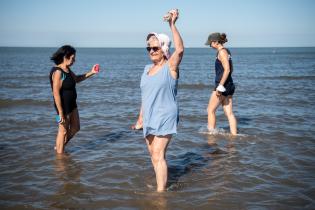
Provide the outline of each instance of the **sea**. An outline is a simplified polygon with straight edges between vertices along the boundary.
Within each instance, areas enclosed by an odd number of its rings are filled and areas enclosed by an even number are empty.
[[[100,64],[100,73],[77,85],[77,101],[81,125],[81,129],[67,146],[64,155],[56,155],[54,148],[57,131],[51,88],[49,82],[49,72],[54,65],[49,58],[58,48],[22,48],[0,47],[0,209],[145,209],[190,209],[235,210],[243,209],[264,210],[315,209],[315,48],[230,48],[234,65],[233,78],[237,87],[233,98],[233,110],[238,122],[238,136],[230,136],[228,123],[221,106],[217,111],[217,132],[207,132],[207,106],[213,89],[215,73],[214,66],[216,52],[209,48],[186,48],[181,65],[177,97],[179,108],[178,134],[174,135],[168,148],[167,156],[169,179],[166,193],[157,193],[155,175],[142,133],[130,129],[137,119],[141,103],[140,80],[145,65],[151,62],[144,48],[77,48],[76,63],[70,68],[77,74],[82,74],[90,70],[94,64]]]

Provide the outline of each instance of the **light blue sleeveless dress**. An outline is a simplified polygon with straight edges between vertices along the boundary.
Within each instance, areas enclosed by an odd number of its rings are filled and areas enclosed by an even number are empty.
[[[148,72],[153,65],[154,64],[146,65],[144,71],[142,75],[140,84],[142,100],[143,122],[143,133],[144,137],[151,135],[162,136],[170,134],[177,134],[177,126],[179,118],[177,100],[176,100],[178,80],[173,78],[170,73],[168,62],[154,75],[150,76]]]

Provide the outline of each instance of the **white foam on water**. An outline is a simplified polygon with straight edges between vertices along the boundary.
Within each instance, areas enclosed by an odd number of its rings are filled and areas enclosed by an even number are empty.
[[[230,135],[230,133],[225,131],[223,128],[208,129],[206,126],[204,126],[200,128],[198,132],[198,133],[210,135]]]
[[[214,136],[218,135],[227,136],[234,137],[232,136],[239,137],[249,137],[249,135],[245,134],[239,133],[235,135],[231,135],[229,131],[227,131],[222,128],[208,129],[207,126],[202,126],[198,131],[198,133],[210,135],[214,135]]]

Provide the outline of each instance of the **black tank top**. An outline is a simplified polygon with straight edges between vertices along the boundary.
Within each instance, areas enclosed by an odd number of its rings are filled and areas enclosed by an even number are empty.
[[[52,77],[54,72],[58,70],[61,71],[62,75],[62,85],[60,91],[60,92],[62,107],[64,115],[67,115],[71,113],[77,106],[76,102],[77,96],[76,87],[76,83],[73,77],[72,78],[71,70],[69,70],[69,74],[62,69],[58,67],[53,67],[50,72],[50,81],[52,91],[53,89],[53,82]],[[54,104],[57,114],[59,114],[59,113],[54,100]]]
[[[224,70],[223,66],[221,62],[218,58],[218,53],[220,52],[217,52],[217,54],[215,64],[215,71],[216,75],[215,79],[215,83],[217,86],[220,82],[222,78]],[[229,60],[230,72],[226,81],[225,82],[224,86],[231,83],[233,84],[233,80],[231,74],[232,76],[233,69],[233,65],[230,51],[228,49],[224,48],[223,48],[219,50],[226,49],[229,55]]]

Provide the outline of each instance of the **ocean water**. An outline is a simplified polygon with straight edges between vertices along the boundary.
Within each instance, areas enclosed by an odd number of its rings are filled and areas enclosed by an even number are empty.
[[[66,155],[56,156],[53,150],[57,128],[54,118],[55,114],[48,76],[50,69],[53,65],[49,58],[56,48],[0,48],[0,209],[257,209],[262,210],[277,209],[315,209],[315,48],[231,48],[234,66],[233,78],[236,84],[236,91],[234,97],[234,111],[238,121],[239,135],[233,138],[228,135],[230,129],[221,107],[217,113],[218,134],[210,134],[205,131],[207,120],[207,107],[214,79],[214,66],[215,52],[210,49],[186,49],[180,69],[178,100],[180,111],[180,119],[177,135],[173,137],[166,155],[169,166],[169,178],[168,191],[164,193],[155,193],[155,177],[147,149],[141,132],[131,131],[130,127],[136,120],[140,106],[140,79],[144,66],[150,62],[144,49],[118,49],[114,48],[98,49],[78,48],[76,62],[71,69],[78,74],[84,73],[97,63],[101,66],[99,74],[77,85],[81,130],[66,147]]]

